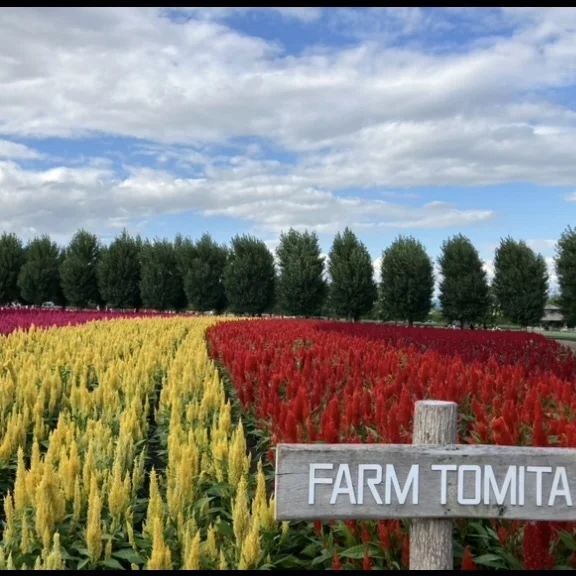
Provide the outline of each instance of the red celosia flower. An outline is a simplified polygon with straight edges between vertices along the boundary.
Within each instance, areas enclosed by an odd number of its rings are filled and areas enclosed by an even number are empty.
[[[546,446],[555,437],[559,446],[576,448],[576,396],[573,391],[576,380],[576,355],[564,353],[558,344],[539,335],[520,332],[461,331],[397,326],[298,320],[259,320],[216,324],[206,332],[212,356],[225,367],[244,409],[251,411],[259,427],[268,433],[272,445],[281,442],[375,442],[399,443],[411,441],[413,401],[423,398],[455,400],[468,413],[459,426],[464,441],[510,445]],[[525,563],[528,569],[545,569],[553,565],[550,553],[558,532],[549,522],[526,526],[524,541]],[[398,521],[380,521],[376,536],[384,550],[405,555],[409,542],[401,533]],[[509,529],[494,526],[502,545],[511,545],[523,525],[511,521]],[[367,543],[370,533],[363,524],[356,537]],[[8,325],[0,311],[0,333]],[[268,451],[268,457],[273,462],[273,451]]]
[[[473,559],[473,557],[469,546],[466,546],[464,550],[464,554],[463,556],[461,570],[475,570],[477,569]]]
[[[369,555],[369,551],[365,550],[363,559],[362,568],[364,570],[371,570],[372,568],[372,563],[371,559]]]

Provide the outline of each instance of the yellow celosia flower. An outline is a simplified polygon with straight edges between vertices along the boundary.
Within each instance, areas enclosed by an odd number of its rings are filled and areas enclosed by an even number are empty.
[[[114,541],[108,539],[103,547],[103,533],[113,533],[123,524],[128,542],[138,552],[132,517],[137,498],[141,497],[145,474],[146,447],[140,442],[148,433],[148,417],[151,409],[157,425],[167,433],[166,478],[151,477],[145,530],[153,541],[148,569],[172,569],[172,552],[191,564],[204,555],[221,569],[228,569],[228,561],[234,558],[248,566],[258,561],[256,532],[267,527],[271,504],[263,503],[259,481],[251,519],[246,480],[250,462],[242,425],[233,429],[230,405],[213,362],[208,357],[203,331],[219,319],[162,319],[119,320],[0,336],[0,365],[10,362],[13,373],[0,371],[0,461],[8,462],[17,456],[18,464],[13,493],[5,501],[6,526],[2,541],[20,554],[32,552],[42,543],[42,552],[28,562],[38,569],[63,569],[62,552],[56,530],[65,516],[70,514],[73,530],[83,531],[92,561],[111,557]],[[245,539],[223,543],[219,550],[216,527],[208,526],[204,543],[201,538],[211,503],[204,499],[198,507],[203,482],[228,482],[235,488],[233,529]],[[21,561],[0,548],[0,569]],[[33,438],[29,469],[25,468],[27,438]],[[39,447],[47,440],[44,457]],[[159,395],[158,407],[151,401]]]
[[[166,544],[164,537],[162,520],[160,516],[156,516],[154,519],[152,543],[152,553],[147,565],[147,570],[172,570],[172,562],[170,549]]]
[[[143,533],[150,536],[155,528],[155,522],[157,518],[160,519],[161,525],[163,521],[163,503],[158,484],[158,477],[156,472],[153,468],[150,474],[149,492],[149,496],[146,521],[143,529]]]
[[[233,506],[232,514],[233,528],[236,542],[240,544],[247,536],[250,524],[250,516],[248,502],[247,485],[245,477],[242,476],[239,482],[237,491]]]
[[[221,570],[228,570],[228,564],[223,550],[221,548],[219,558],[219,564],[218,569]]]
[[[228,481],[235,489],[237,487],[242,475],[248,472],[246,465],[246,459],[247,447],[242,422],[240,421],[232,436],[231,446],[229,450]]]
[[[53,539],[53,545],[51,550],[47,557],[45,564],[45,570],[65,570],[65,562],[63,558],[60,543],[60,535],[56,532]]]
[[[23,449],[20,447],[18,450],[17,468],[14,489],[14,497],[15,509],[17,513],[21,513],[28,503],[28,499],[26,485],[26,472]]]
[[[245,570],[254,569],[262,551],[260,541],[260,524],[258,518],[253,518],[248,535],[241,545],[241,554],[238,569]]]
[[[216,529],[213,524],[210,524],[208,528],[206,541],[204,548],[206,555],[212,560],[217,560],[219,551],[218,549],[216,535]]]
[[[184,565],[184,570],[200,570],[200,556],[201,538],[200,531],[196,531],[196,532],[190,544],[189,544]]]
[[[12,545],[15,535],[15,513],[13,500],[12,496],[9,494],[4,497],[4,504],[5,526],[3,536],[4,545],[8,548]]]
[[[25,512],[22,516],[21,525],[20,549],[24,554],[28,554],[32,545],[34,542],[34,538],[29,525],[28,516]]]
[[[94,563],[100,559],[102,552],[102,540],[101,511],[102,503],[96,477],[92,476],[88,506],[88,515],[86,533],[86,547],[90,554],[91,559]]]

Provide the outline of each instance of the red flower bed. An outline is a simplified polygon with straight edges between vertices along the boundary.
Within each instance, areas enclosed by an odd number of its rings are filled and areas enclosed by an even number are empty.
[[[159,315],[155,312],[109,312],[105,311],[49,309],[29,308],[21,308],[17,309],[11,308],[0,308],[0,334],[7,334],[18,329],[27,330],[32,326],[40,328],[45,328],[53,326],[62,326],[82,324],[90,321],[99,320],[104,320],[128,317],[140,317],[144,316]]]
[[[459,405],[459,441],[467,443],[576,447],[576,398],[574,380],[576,360],[556,344],[538,335],[524,333],[468,331],[306,321],[265,320],[218,324],[209,330],[208,336],[213,356],[223,364],[234,385],[243,408],[253,414],[262,430],[268,430],[272,442],[368,442],[404,443],[411,441],[413,407],[416,400],[427,398],[456,401]],[[514,567],[514,558],[523,558],[526,568],[545,568],[554,563],[550,554],[550,543],[555,541],[554,554],[567,563],[566,534],[559,540],[557,531],[573,527],[545,524],[526,528],[524,547],[518,537],[520,523],[483,523],[489,527],[499,554],[496,559],[477,558],[482,551],[477,535],[469,536],[471,524],[487,530],[477,523],[461,523],[463,546],[469,545],[476,553],[473,563],[469,547],[464,566],[500,561],[509,569]],[[407,543],[399,534],[399,523],[381,522],[377,532],[380,543],[387,543],[393,534],[401,558],[406,556]],[[349,529],[360,530],[353,522]]]

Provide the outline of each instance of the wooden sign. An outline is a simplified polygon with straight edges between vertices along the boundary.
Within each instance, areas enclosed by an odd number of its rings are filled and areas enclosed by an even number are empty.
[[[576,521],[576,449],[512,447],[477,445],[457,445],[457,405],[453,402],[427,400],[415,402],[413,443],[409,445],[361,444],[281,444],[277,446],[276,471],[276,520],[346,520],[410,518],[410,570],[453,570],[453,518],[494,518],[528,520]]]
[[[342,444],[330,445],[280,444],[277,448],[276,479],[276,516],[278,520],[325,520],[411,518],[495,518],[525,520],[576,521],[576,450],[566,449],[514,447],[475,445],[452,445],[444,446],[414,445]]]

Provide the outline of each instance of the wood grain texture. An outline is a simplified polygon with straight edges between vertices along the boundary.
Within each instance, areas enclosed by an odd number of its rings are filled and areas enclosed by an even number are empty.
[[[424,518],[426,519],[413,519],[410,523],[410,537],[409,570],[453,570],[453,522],[449,519]],[[413,438],[413,445],[455,445],[457,440],[457,404],[453,402],[419,401],[415,406]]]
[[[576,449],[566,449],[467,445],[429,446],[425,445],[329,444],[279,444],[277,448],[276,487],[276,516],[278,520],[325,520],[407,518],[498,518],[526,520],[543,520],[576,521],[576,506],[567,506],[565,498],[558,496],[550,507],[549,498],[555,474],[551,472],[542,473],[542,501],[539,506],[536,502],[537,476],[536,472],[527,472],[528,467],[548,467],[553,471],[565,467],[572,503],[576,502]],[[524,505],[518,505],[519,494],[516,487],[516,504],[512,505],[510,489],[501,505],[496,503],[493,488],[489,492],[489,505],[482,502],[476,505],[458,503],[458,473],[446,472],[446,504],[441,504],[441,472],[432,470],[431,465],[466,465],[491,466],[499,489],[503,488],[503,482],[510,466],[524,467]],[[330,504],[339,464],[347,464],[350,468],[352,483],[357,497],[358,489],[358,465],[383,465],[383,480],[376,488],[384,504],[377,504],[365,480],[363,504],[352,504],[348,496],[340,495],[334,504]],[[385,464],[393,464],[399,484],[404,487],[411,465],[419,465],[419,486],[418,503],[414,505],[410,494],[403,505],[399,502],[393,489],[390,504],[385,503]],[[314,463],[333,464],[333,470],[317,470],[316,477],[332,479],[332,484],[316,484],[314,504],[308,504],[310,467]],[[463,474],[463,496],[470,499],[474,496],[474,474],[468,471]],[[374,472],[365,472],[365,479],[375,477]],[[482,474],[482,498],[484,494],[484,474]]]

